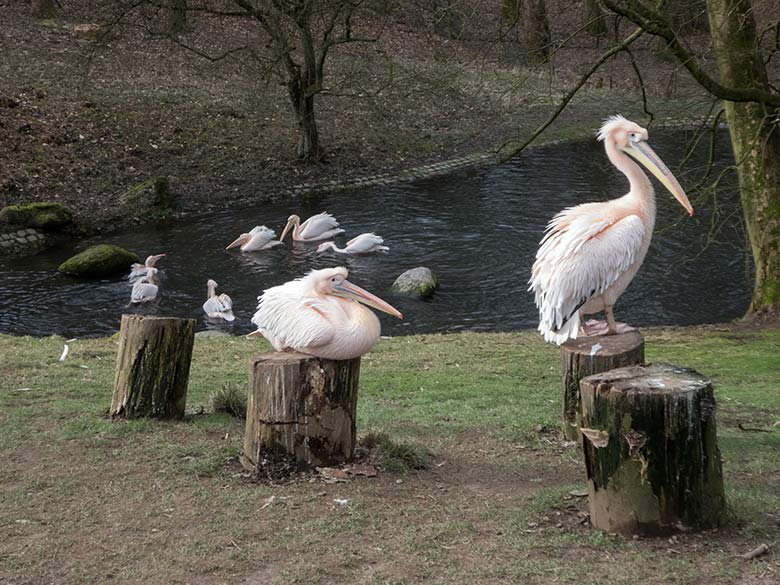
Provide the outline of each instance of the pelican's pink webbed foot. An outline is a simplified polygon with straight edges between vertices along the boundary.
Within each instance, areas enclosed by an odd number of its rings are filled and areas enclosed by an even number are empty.
[[[593,319],[589,319],[580,328],[579,335],[585,337],[589,336],[612,335],[628,332],[636,330],[625,323],[617,322],[616,321],[614,330],[610,330],[609,324],[605,321],[601,321]]]

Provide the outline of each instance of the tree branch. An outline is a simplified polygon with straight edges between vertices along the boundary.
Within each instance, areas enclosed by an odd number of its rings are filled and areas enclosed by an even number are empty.
[[[506,145],[506,143],[499,148],[499,165],[522,152],[529,145],[543,132],[553,123],[577,93],[588,80],[601,66],[604,63],[616,54],[624,50],[640,37],[644,31],[640,26],[635,30],[619,44],[614,46],[603,54],[591,67],[588,71],[583,74],[575,86],[568,91],[558,106],[548,119],[534,131],[532,135],[523,143],[506,154],[502,155],[500,153]]]
[[[633,2],[629,0],[600,0],[605,7],[614,12],[627,18],[652,35],[661,37],[666,41],[670,51],[704,89],[719,99],[735,102],[754,102],[773,107],[780,107],[780,95],[757,88],[736,88],[724,86],[703,70],[695,56],[685,48],[669,24],[661,14],[641,2]]]

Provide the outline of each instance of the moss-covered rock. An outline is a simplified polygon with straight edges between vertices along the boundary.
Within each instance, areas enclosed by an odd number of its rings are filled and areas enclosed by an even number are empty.
[[[62,227],[72,222],[73,213],[60,203],[42,202],[7,206],[0,211],[0,222],[12,225],[50,230]]]
[[[174,198],[171,192],[167,177],[156,177],[147,180],[133,187],[121,196],[121,203],[129,214],[134,215],[153,215],[158,216],[167,214],[170,210],[174,202]]]
[[[426,298],[432,295],[439,285],[437,276],[428,267],[418,267],[406,271],[399,276],[394,282],[392,286],[392,290],[397,293],[420,298]]]
[[[91,247],[65,261],[59,266],[58,270],[63,273],[76,276],[84,276],[95,277],[111,275],[128,269],[131,264],[139,262],[137,255],[117,246],[106,244],[100,244]]]

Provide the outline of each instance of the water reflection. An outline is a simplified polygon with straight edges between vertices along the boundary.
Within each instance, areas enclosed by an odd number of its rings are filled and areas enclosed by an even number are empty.
[[[127,310],[130,289],[120,277],[85,281],[56,274],[56,266],[74,251],[66,248],[23,260],[0,260],[0,332],[21,334],[105,335],[117,331],[122,311],[152,311],[157,314],[196,317],[200,328],[219,328],[236,334],[253,330],[249,320],[262,290],[302,275],[310,269],[345,265],[352,281],[389,301],[407,316],[402,322],[380,314],[385,334],[395,334],[459,330],[502,331],[536,327],[537,314],[526,284],[543,229],[555,212],[567,206],[621,196],[628,189],[625,179],[610,166],[599,144],[591,141],[536,150],[518,161],[499,167],[485,167],[434,179],[268,204],[252,208],[229,209],[169,227],[141,227],[102,239],[136,251],[141,257],[163,251],[169,255],[158,264],[164,273],[158,305]],[[711,231],[712,201],[694,201],[696,215],[691,219],[668,193],[659,187],[657,231],[642,269],[616,305],[616,317],[636,325],[713,323],[733,318],[746,311],[751,285],[736,194],[733,186],[718,191],[718,214],[728,222],[703,250]],[[236,235],[263,223],[279,232],[292,212],[306,217],[325,210],[335,215],[348,233],[336,240],[339,246],[357,234],[372,231],[384,237],[388,255],[344,256],[332,253],[316,254],[317,244],[289,243],[267,250],[246,254],[224,248]],[[389,288],[398,273],[416,266],[428,266],[438,274],[442,285],[431,301],[419,301],[393,295]],[[234,301],[236,323],[210,323],[202,311],[208,278],[213,278]],[[671,167],[683,156],[684,132],[660,136],[655,131],[652,145]],[[706,144],[686,165],[682,185],[694,184],[706,161]],[[724,133],[716,162],[719,169],[732,163]],[[80,249],[97,241],[79,243]]]

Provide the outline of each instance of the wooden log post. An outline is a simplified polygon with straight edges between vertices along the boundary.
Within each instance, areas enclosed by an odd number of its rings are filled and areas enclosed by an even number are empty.
[[[298,469],[303,469],[316,465],[337,465],[353,459],[356,440],[356,414],[360,358],[348,360],[329,360],[293,352],[261,354],[251,361],[244,448],[241,459],[243,466],[259,475],[275,479],[276,469],[280,463]]]
[[[110,413],[113,418],[157,417],[162,418],[183,418],[185,410],[187,388],[194,338],[195,320],[163,317],[132,315],[122,315],[113,396]]]
[[[582,408],[582,443],[587,474],[591,521],[594,527],[610,532],[625,534],[660,535],[682,530],[715,528],[720,524],[725,505],[720,454],[717,443],[713,389],[710,381],[693,370],[665,364],[647,366],[630,366],[586,377],[581,382]]]
[[[562,429],[565,438],[570,441],[579,441],[580,397],[580,381],[588,376],[621,367],[644,363],[644,341],[638,330],[615,335],[593,336],[571,339],[561,345],[561,356],[563,399],[563,414]]]

